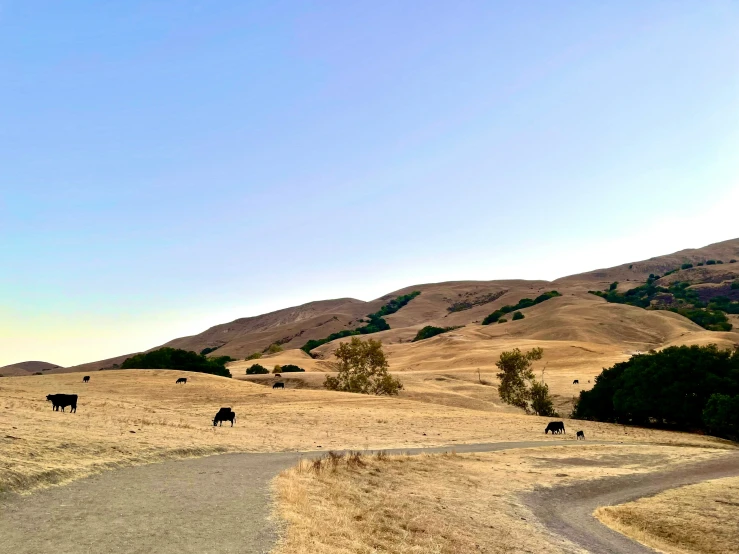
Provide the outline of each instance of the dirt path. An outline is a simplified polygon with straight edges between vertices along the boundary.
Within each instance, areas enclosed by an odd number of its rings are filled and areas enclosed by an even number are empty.
[[[656,552],[599,523],[592,514],[596,507],[619,504],[659,493],[666,490],[706,480],[739,475],[739,453],[727,457],[689,465],[662,472],[605,478],[551,489],[541,489],[521,496],[524,501],[543,524],[553,533],[571,541],[589,552],[600,553],[639,554]]]
[[[297,463],[300,457],[317,453],[231,454],[142,466],[107,472],[60,487],[44,490],[29,496],[8,495],[0,499],[0,552],[16,554],[157,553],[264,553],[270,550],[276,538],[275,524],[267,519],[270,512],[269,482],[278,472]],[[693,468],[635,477],[535,492],[525,499],[548,528],[580,545],[597,545],[587,549],[592,552],[640,552],[631,541],[609,531],[590,516],[595,506],[621,502],[668,488],[719,476],[739,473],[739,458],[733,457],[733,462],[705,463]],[[578,446],[575,442],[532,441],[448,446],[436,448],[388,450],[389,453],[482,452],[541,446]],[[627,542],[625,547],[598,549],[601,544],[616,544],[611,534]]]

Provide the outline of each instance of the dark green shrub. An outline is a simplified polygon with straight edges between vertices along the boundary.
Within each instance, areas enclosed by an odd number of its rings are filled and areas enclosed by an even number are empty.
[[[149,352],[137,354],[125,360],[121,365],[121,369],[167,369],[207,373],[227,377],[232,377],[225,364],[232,359],[227,356],[209,359],[202,355],[194,352],[166,347]]]
[[[513,314],[512,319],[514,321],[524,319],[525,316],[519,311],[518,311]]]
[[[201,350],[200,353],[200,354],[205,356],[206,355],[220,348],[220,346],[215,346],[217,347],[207,347]]]
[[[684,263],[681,265],[681,269],[683,270],[688,269],[693,267],[693,264],[689,263]]]
[[[269,374],[269,370],[260,364],[256,363],[258,364],[254,364],[245,370],[247,375],[264,374]]]
[[[506,323],[507,321],[507,319],[503,318],[498,320],[498,324]]]
[[[696,265],[700,267],[700,266],[704,266],[704,262],[700,262],[696,264]]]
[[[617,281],[612,283],[611,284],[609,288],[610,291],[616,290],[617,286],[618,286],[618,282]]]
[[[437,327],[428,325],[419,330],[412,342],[414,342],[430,338],[437,335],[460,328],[460,326],[448,327]]]
[[[715,265],[716,263],[716,261],[714,260],[708,260],[704,263],[706,263],[706,265]]]
[[[300,372],[305,372],[305,369],[301,368],[298,366],[292,364],[288,364],[286,365],[282,365],[279,372],[281,373]]]
[[[736,263],[737,261],[736,259],[732,259],[728,262],[731,263]]]
[[[708,431],[712,434],[729,438],[734,440],[739,439],[739,395],[735,396],[731,396],[719,393],[710,396],[703,413],[703,421]]]

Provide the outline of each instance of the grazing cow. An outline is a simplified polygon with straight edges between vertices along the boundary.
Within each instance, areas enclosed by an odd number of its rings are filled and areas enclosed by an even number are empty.
[[[221,408],[214,418],[213,423],[214,427],[219,424],[222,426],[222,421],[230,421],[233,428],[236,416],[235,412],[233,412],[229,406],[225,408]]]
[[[63,412],[65,411],[65,407],[71,406],[70,413],[76,413],[76,409],[77,405],[78,395],[60,394],[51,394],[46,397],[47,401],[51,401],[53,406],[53,410],[58,411],[60,407]]]
[[[584,432],[581,430],[579,431],[577,431],[577,440],[581,440],[579,439],[585,440]]]
[[[573,382],[573,386],[575,384],[579,384],[579,380],[577,379],[576,378]]]
[[[273,377],[277,378],[281,378],[281,374],[279,373],[273,375],[275,376]]]
[[[88,383],[90,380],[90,376],[84,376],[83,379],[83,383]]]
[[[565,433],[565,428],[564,423],[560,421],[561,422],[550,422],[547,426],[545,430],[545,435],[550,431],[555,434]]]
[[[176,384],[186,384],[187,382],[187,378],[179,378],[176,380]]]
[[[280,388],[284,389],[285,387],[285,386],[284,382],[277,382],[273,384],[273,389],[277,389]]]

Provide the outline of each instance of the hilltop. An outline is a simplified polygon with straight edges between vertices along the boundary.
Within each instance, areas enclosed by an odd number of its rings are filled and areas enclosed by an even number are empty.
[[[61,366],[42,361],[26,361],[0,367],[0,375],[5,376],[17,376],[30,375],[39,372],[47,372],[53,369],[60,369]]]

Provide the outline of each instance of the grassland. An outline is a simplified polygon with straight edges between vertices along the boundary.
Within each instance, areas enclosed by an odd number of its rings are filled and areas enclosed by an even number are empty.
[[[616,506],[599,508],[594,515],[605,524],[655,549],[678,554],[723,554],[736,551],[739,541],[739,477],[714,480],[670,490],[655,496]]]
[[[538,486],[562,485],[606,476],[635,474],[667,469],[681,463],[698,461],[724,455],[719,449],[608,445],[578,447],[575,455],[571,446],[525,449],[479,454],[402,456],[325,459],[319,465],[308,460],[280,474],[274,484],[278,501],[276,515],[288,523],[275,554],[342,553],[437,553],[578,552],[577,548],[545,531],[517,496]]]
[[[390,398],[301,389],[274,390],[253,383],[208,375],[162,370],[123,370],[95,372],[87,385],[78,373],[0,379],[0,489],[23,491],[64,482],[105,469],[177,457],[205,455],[218,452],[351,449],[382,448],[541,439],[556,441],[574,440],[574,433],[555,437],[542,435],[547,419],[508,412],[508,408],[495,409],[492,387],[456,380],[419,382],[433,390],[432,401],[427,401],[422,390],[407,398]],[[706,445],[719,444],[715,439],[686,434],[634,429],[589,422],[566,422],[569,430],[583,429],[589,439],[650,443]],[[79,394],[77,414],[54,412],[45,398],[48,393]],[[231,406],[237,414],[236,427],[212,427],[212,417],[221,406]],[[458,399],[456,405],[438,406],[444,398]],[[189,377],[186,385],[173,384],[179,376]]]

